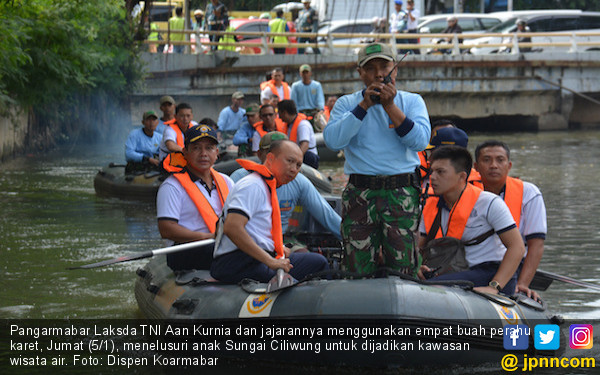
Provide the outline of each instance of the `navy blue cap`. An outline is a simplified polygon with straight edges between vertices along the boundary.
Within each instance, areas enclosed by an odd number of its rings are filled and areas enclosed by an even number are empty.
[[[434,148],[445,145],[454,145],[461,146],[466,148],[468,144],[468,137],[466,133],[462,130],[458,128],[452,127],[440,128],[442,129],[437,130],[430,142],[430,146],[427,148]]]
[[[191,143],[193,143],[203,138],[207,137],[213,140],[218,144],[217,133],[213,128],[208,125],[204,124],[199,124],[188,129],[185,133],[185,140],[184,142],[186,146]]]

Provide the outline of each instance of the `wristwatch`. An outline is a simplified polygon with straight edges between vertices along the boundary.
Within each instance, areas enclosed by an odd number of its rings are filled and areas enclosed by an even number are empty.
[[[502,289],[503,289],[499,283],[495,280],[491,280],[488,285],[498,290],[499,293]]]

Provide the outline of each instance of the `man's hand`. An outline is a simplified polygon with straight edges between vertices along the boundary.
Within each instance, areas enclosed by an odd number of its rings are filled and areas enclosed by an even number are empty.
[[[385,108],[391,105],[394,105],[394,99],[397,93],[397,91],[395,85],[395,81],[391,81],[385,85],[382,84],[382,86],[380,94],[380,102],[384,107]]]
[[[289,272],[293,267],[293,266],[290,262],[289,258],[285,258],[281,259],[271,258],[266,264],[269,268],[273,270],[282,269],[286,272]]]
[[[515,293],[519,293],[520,292],[525,294],[530,298],[538,302],[541,300],[539,294],[536,292],[532,290],[527,286],[522,284],[517,284],[516,290]]]
[[[473,289],[481,293],[496,294],[498,294],[499,293],[497,289],[493,287],[489,286],[484,286],[480,287],[476,287]]]
[[[148,158],[148,162],[153,165],[155,166],[159,166],[159,161],[157,159],[153,158]]]
[[[425,272],[431,272],[432,270],[432,269],[425,265],[421,265],[421,266],[418,271],[417,275],[420,280],[426,280],[425,276],[424,275]]]

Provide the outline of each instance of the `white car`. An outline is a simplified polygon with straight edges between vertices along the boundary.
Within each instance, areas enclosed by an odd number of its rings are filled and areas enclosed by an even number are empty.
[[[473,33],[481,33],[501,23],[506,20],[508,16],[487,14],[483,13],[461,13],[457,14],[440,14],[424,16],[419,19],[419,23],[417,29],[418,33],[441,33],[447,28],[447,19],[452,16],[458,18],[458,24],[461,28],[464,34]],[[428,38],[420,37],[420,44],[436,44],[437,38]],[[425,53],[430,52],[431,48],[423,48],[420,53]]]
[[[487,32],[507,34],[507,37],[487,37],[465,40],[464,44],[469,46],[468,53],[480,55],[511,51],[509,47],[486,47],[487,44],[512,43],[514,34],[516,30],[516,21],[520,19],[526,21],[529,32],[557,33],[572,32],[600,32],[600,12],[583,12],[579,10],[541,10],[538,11],[497,12],[512,15],[506,21],[492,28]],[[573,40],[571,36],[558,35],[554,36],[532,36],[532,43],[569,43]],[[545,46],[541,47],[533,47],[533,51],[540,52],[544,51],[565,52],[570,50],[571,46],[560,46],[552,47]],[[600,36],[576,36],[575,42],[600,42]],[[582,46],[577,49],[581,51],[600,50],[600,46]]]
[[[355,20],[338,20],[324,23],[318,30],[318,34],[335,34],[339,33],[343,34],[347,34],[347,37],[319,37],[318,40],[319,45],[325,45],[319,49],[322,54],[327,55],[331,54],[336,55],[346,55],[356,53],[355,48],[349,47],[345,48],[341,47],[332,47],[336,45],[358,44],[364,42],[364,37],[355,36],[352,34],[369,34],[373,29],[373,19],[357,19]]]

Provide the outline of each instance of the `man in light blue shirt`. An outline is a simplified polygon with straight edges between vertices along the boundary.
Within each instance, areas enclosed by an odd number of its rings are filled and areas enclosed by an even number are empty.
[[[241,108],[244,100],[244,93],[237,91],[232,94],[232,104],[224,108],[220,113],[217,123],[218,129],[222,136],[230,139],[240,127],[243,121],[244,121],[245,109]]]
[[[358,72],[366,88],[338,99],[323,134],[326,145],[333,150],[344,150],[346,160],[344,170],[349,176],[349,181],[342,197],[343,217],[342,228],[347,264],[350,270],[363,273],[371,273],[381,266],[390,267],[407,274],[416,275],[418,261],[413,234],[417,228],[419,212],[419,177],[415,172],[420,164],[418,153],[427,147],[431,133],[428,113],[424,102],[420,95],[396,90],[396,54],[387,44],[373,43],[361,48],[358,57]]]
[[[246,109],[244,120],[239,128],[236,132],[233,138],[233,144],[238,146],[238,155],[242,156],[244,155],[249,156],[253,156],[252,147],[252,138],[255,132],[254,125],[256,123],[260,120],[259,114],[260,106],[256,103],[251,103]]]
[[[317,81],[312,80],[312,73],[310,65],[306,64],[299,67],[301,78],[302,79],[292,84],[291,93],[291,99],[296,103],[297,109],[301,112],[308,110],[316,112],[323,111],[325,103],[324,96],[321,84]]]
[[[290,218],[296,205],[301,205],[318,222],[325,228],[337,237],[341,239],[340,228],[341,218],[335,211],[319,193],[307,177],[299,173],[294,180],[277,188],[277,196],[279,200],[281,214],[282,232],[286,232]],[[279,139],[289,139],[285,134],[278,132],[270,132],[261,138],[257,155],[263,163],[270,148],[272,141]],[[231,174],[232,181],[236,182],[250,173],[242,167]]]
[[[159,163],[158,156],[159,151],[158,148],[163,136],[155,131],[158,124],[158,117],[154,111],[148,111],[143,114],[142,128],[138,128],[131,131],[127,139],[125,146],[125,154],[129,170],[143,170],[150,166],[158,167]]]

